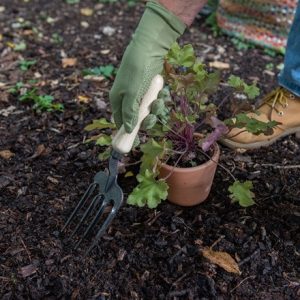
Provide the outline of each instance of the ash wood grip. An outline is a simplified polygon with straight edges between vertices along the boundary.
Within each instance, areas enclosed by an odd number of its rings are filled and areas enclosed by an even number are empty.
[[[163,87],[164,82],[161,75],[156,75],[151,82],[150,86],[148,90],[144,96],[141,102],[138,115],[138,119],[137,123],[135,127],[131,133],[126,133],[123,124],[115,136],[112,141],[112,145],[113,149],[122,154],[125,154],[131,151],[135,138],[137,135],[141,125],[144,119],[149,115],[150,111],[151,105],[157,98],[158,94]]]

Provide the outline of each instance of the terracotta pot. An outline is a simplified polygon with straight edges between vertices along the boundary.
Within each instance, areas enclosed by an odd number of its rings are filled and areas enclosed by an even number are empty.
[[[173,203],[182,206],[193,206],[198,204],[206,200],[210,192],[216,169],[220,154],[219,146],[215,143],[212,159],[201,165],[195,167],[187,168],[181,168],[175,167],[165,164],[161,165],[160,173],[159,178],[167,178],[166,181],[169,187],[168,194],[168,200]]]

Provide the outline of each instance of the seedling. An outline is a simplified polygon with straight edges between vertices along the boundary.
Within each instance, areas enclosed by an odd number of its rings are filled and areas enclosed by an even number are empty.
[[[36,64],[36,60],[22,60],[20,61],[19,62],[19,66],[22,71],[26,71],[29,70],[30,67]]]
[[[107,79],[112,79],[115,74],[116,74],[116,70],[114,66],[110,64],[109,65],[97,67],[85,69],[82,72],[83,76],[89,76],[87,75],[98,76],[103,76]]]
[[[9,90],[10,93],[14,95],[19,95],[18,99],[22,102],[33,102],[33,109],[38,112],[45,111],[51,112],[52,111],[63,111],[64,109],[63,104],[57,103],[53,103],[54,101],[54,97],[50,95],[39,95],[37,89],[37,88],[26,88],[23,82],[18,82],[15,86],[10,89]]]
[[[53,43],[57,44],[61,44],[63,41],[63,37],[57,33],[53,33],[51,39],[49,40]]]

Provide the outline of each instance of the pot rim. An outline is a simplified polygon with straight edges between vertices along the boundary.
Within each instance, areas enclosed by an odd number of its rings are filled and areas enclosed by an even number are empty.
[[[181,173],[187,172],[200,170],[205,168],[209,165],[213,164],[217,164],[218,159],[220,154],[220,148],[218,144],[219,143],[214,143],[214,151],[212,157],[206,162],[200,165],[194,167],[190,167],[186,168],[176,167],[169,165],[165,163],[161,163],[160,166],[164,168],[173,172],[175,171],[178,172],[183,172]]]

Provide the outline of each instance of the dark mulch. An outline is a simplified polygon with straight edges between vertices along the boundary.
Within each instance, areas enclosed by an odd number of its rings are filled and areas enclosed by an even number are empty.
[[[0,82],[7,84],[40,76],[40,92],[51,94],[65,105],[65,111],[39,114],[33,112],[30,104],[23,104],[0,88],[0,109],[16,106],[12,114],[0,117],[0,150],[9,150],[15,155],[9,160],[0,158],[0,267],[0,299],[296,299],[300,297],[299,265],[300,243],[299,223],[300,173],[299,165],[300,157],[299,143],[292,135],[268,148],[240,154],[223,148],[222,163],[242,180],[251,179],[255,183],[256,205],[246,210],[230,203],[227,191],[231,179],[219,167],[210,197],[204,204],[191,208],[183,208],[164,203],[156,211],[124,205],[97,249],[86,258],[81,250],[77,252],[58,235],[68,215],[96,172],[104,167],[97,159],[99,147],[82,143],[86,134],[82,129],[94,119],[107,115],[98,104],[107,101],[111,79],[98,83],[82,80],[81,69],[110,63],[117,66],[143,9],[142,4],[129,8],[126,3],[106,4],[95,7],[96,2],[89,0],[83,1],[78,5],[69,5],[62,1],[33,1],[1,0],[1,5],[7,9],[0,14],[0,68]],[[230,72],[240,75],[247,80],[257,80],[263,92],[271,90],[276,84],[277,65],[282,61],[282,57],[269,57],[260,49],[238,51],[227,36],[214,37],[200,17],[182,39],[183,42],[193,42],[199,56],[208,61],[216,60],[230,63],[230,69],[224,71],[225,78]],[[228,252],[238,261],[242,275],[233,275],[212,264],[201,255],[198,245],[209,246],[219,239],[214,249]],[[37,59],[38,63],[27,72],[20,71],[16,62],[22,56],[27,59]],[[43,33],[40,39],[26,28],[17,28],[18,18],[28,19],[38,31]],[[7,42],[18,43],[19,38],[26,41],[27,49],[19,54],[9,49]],[[77,66],[62,69],[60,60],[64,56],[78,58]],[[134,179],[121,177],[120,182],[126,195],[133,189]],[[94,7],[93,16],[87,17],[80,15],[79,7]],[[103,26],[111,26],[117,30],[112,36],[103,35]],[[62,43],[53,43],[50,38],[54,32],[64,37]],[[92,100],[88,104],[76,101],[79,95],[89,96]],[[82,20],[89,23],[88,29],[79,24]],[[47,22],[47,17],[53,18],[55,23]],[[295,165],[284,169],[284,165]]]

